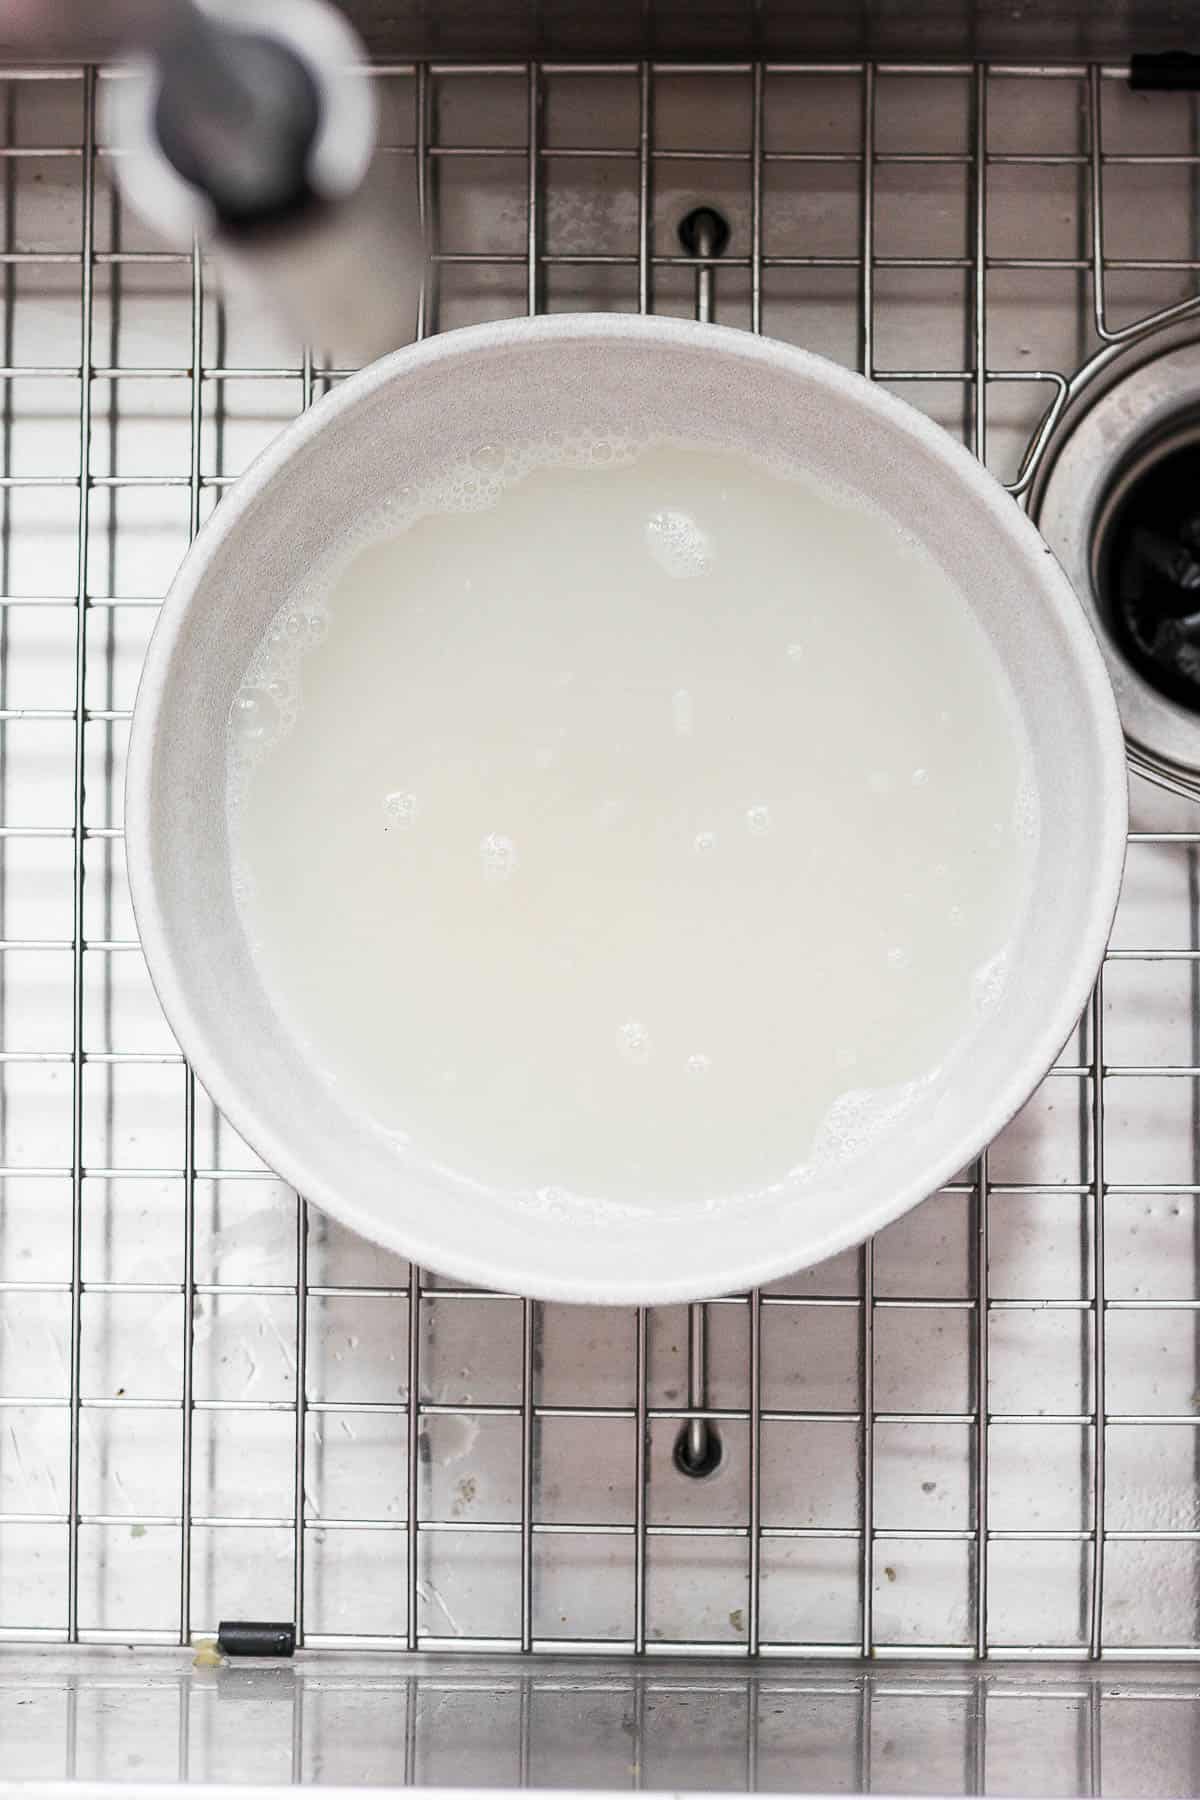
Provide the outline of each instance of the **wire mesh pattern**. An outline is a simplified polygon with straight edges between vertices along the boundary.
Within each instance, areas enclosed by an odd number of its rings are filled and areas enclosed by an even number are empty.
[[[1196,1210],[1200,1170],[1200,827],[1187,801],[1139,789],[1122,912],[1096,1001],[1040,1093],[976,1167],[856,1255],[708,1307],[705,1404],[694,1405],[684,1311],[580,1312],[457,1287],[357,1241],[284,1188],[220,1118],[174,1048],[147,985],[124,888],[120,801],[124,736],[145,638],[180,553],[251,453],[347,370],[278,340],[250,303],[218,300],[201,257],[155,248],[112,197],[97,123],[102,71],[14,72],[1,91],[4,232],[0,364],[0,699],[2,1056],[0,1078],[0,1637],[21,1641],[179,1643],[225,1616],[293,1617],[307,1647],[1012,1657],[1200,1653],[1199,1386]],[[1119,68],[619,64],[379,67],[387,179],[415,181],[432,248],[420,332],[510,313],[580,307],[691,313],[700,271],[716,318],[808,344],[903,392],[971,446],[1020,495],[1074,372],[1092,350],[1188,311],[1200,271],[1193,200],[1200,155],[1187,96],[1130,96]],[[732,227],[728,250],[710,265],[679,247],[677,222],[697,201],[718,206]],[[672,1456],[681,1424],[700,1415],[721,1437],[721,1467],[691,1481]]]

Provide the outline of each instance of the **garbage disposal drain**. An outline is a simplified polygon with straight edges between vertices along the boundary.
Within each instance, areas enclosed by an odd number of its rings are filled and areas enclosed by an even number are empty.
[[[1072,397],[1047,446],[1030,495],[1030,512],[1090,614],[1111,675],[1134,769],[1176,790],[1200,798],[1200,345],[1191,322],[1118,349],[1107,348],[1074,379]]]
[[[1149,446],[1117,481],[1095,527],[1093,557],[1094,583],[1102,616],[1134,669],[1157,691],[1194,712],[1200,712],[1200,422],[1198,418]]]

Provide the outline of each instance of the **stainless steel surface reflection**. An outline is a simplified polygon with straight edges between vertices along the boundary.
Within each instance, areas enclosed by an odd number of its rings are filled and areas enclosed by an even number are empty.
[[[1029,1667],[1016,1673],[960,1666],[925,1670],[734,1668],[702,1660],[682,1666],[594,1660],[305,1655],[293,1667],[243,1666],[200,1674],[169,1653],[86,1650],[30,1653],[15,1669],[0,1665],[0,1723],[6,1748],[0,1800],[25,1800],[25,1782],[117,1783],[102,1795],[131,1791],[167,1800],[177,1782],[203,1783],[216,1800],[243,1782],[268,1797],[302,1783],[382,1795],[415,1790],[535,1787],[553,1793],[683,1790],[725,1792],[1123,1795],[1148,1800],[1194,1792],[1199,1771],[1194,1719],[1200,1691],[1186,1673]]]

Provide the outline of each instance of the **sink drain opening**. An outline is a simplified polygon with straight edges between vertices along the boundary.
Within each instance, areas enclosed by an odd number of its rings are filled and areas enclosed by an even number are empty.
[[[1173,702],[1200,714],[1200,415],[1191,415],[1135,449],[1115,479],[1097,515],[1092,534],[1092,579],[1101,618],[1123,655],[1148,683]]]

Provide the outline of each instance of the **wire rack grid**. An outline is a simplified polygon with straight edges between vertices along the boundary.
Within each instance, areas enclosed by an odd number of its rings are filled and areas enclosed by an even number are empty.
[[[288,1192],[221,1121],[170,1041],[146,984],[124,888],[119,807],[124,735],[145,637],[179,554],[250,453],[347,369],[276,340],[251,306],[217,299],[201,256],[169,253],[141,238],[103,181],[97,105],[102,70],[10,71],[5,84],[0,633],[3,1045],[0,1067],[0,1638],[19,1641],[181,1643],[226,1615],[292,1617],[307,1647],[955,1657],[1200,1654],[1196,1198],[1200,1054],[1200,831],[1189,804],[1139,789],[1125,899],[1101,989],[1042,1092],[976,1167],[861,1252],[696,1314],[580,1312],[457,1287],[358,1242]],[[578,306],[692,312],[806,342],[907,393],[1023,493],[1051,425],[1091,351],[1189,311],[1199,269],[1192,198],[1200,158],[1187,97],[1132,98],[1117,67],[598,64],[379,66],[387,180],[414,181],[432,249],[420,333],[507,313]],[[733,232],[720,261],[683,252],[677,222],[699,200],[720,207]],[[722,1441],[717,1473],[689,1481],[672,1456],[681,1426],[700,1417]],[[693,1381],[697,1326],[705,1328],[703,1405]]]

